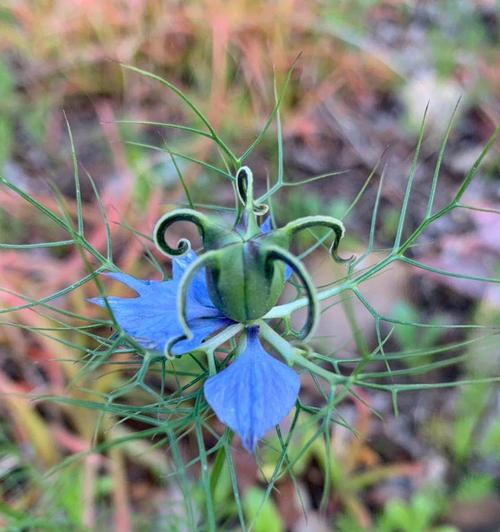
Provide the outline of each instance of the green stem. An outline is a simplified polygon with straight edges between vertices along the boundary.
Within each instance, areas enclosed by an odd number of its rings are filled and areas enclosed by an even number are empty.
[[[241,158],[237,158],[234,154],[218,135],[215,129],[207,118],[195,104],[181,90],[171,83],[159,76],[136,67],[121,63],[122,67],[160,82],[174,92],[198,117],[208,129],[211,137],[222,150],[231,160],[235,167],[239,167]]]
[[[350,279],[340,284],[325,290],[317,292],[317,297],[318,301],[323,301],[340,294],[348,290],[351,290],[363,282],[369,279],[392,263],[400,258],[399,256],[390,255],[371,268],[367,270],[354,279]],[[304,297],[285,304],[276,306],[265,315],[264,319],[282,318],[287,315],[306,306],[309,301]]]
[[[215,493],[220,476],[222,472],[223,467],[226,460],[226,446],[221,446],[217,453],[210,476],[210,490],[213,500],[215,500]],[[228,444],[230,444],[234,436],[234,432],[226,428],[228,434],[227,436],[228,440]]]
[[[369,353],[369,349],[365,338],[361,329],[358,325],[351,298],[345,298],[341,300],[341,304],[350,326],[352,333],[353,337],[355,341],[358,352],[365,358]]]
[[[205,351],[207,358],[209,370],[209,375],[212,376],[216,374],[216,370],[214,354],[215,349],[231,339],[243,329],[243,325],[239,323],[230,326],[223,330],[223,331],[206,342],[199,349]]]
[[[276,349],[277,349],[289,365],[297,365],[324,379],[332,385],[344,384],[351,380],[349,377],[339,376],[317,365],[300,354],[300,350],[295,348],[277,333],[268,325],[264,322],[260,320],[259,324],[262,336],[266,340]]]

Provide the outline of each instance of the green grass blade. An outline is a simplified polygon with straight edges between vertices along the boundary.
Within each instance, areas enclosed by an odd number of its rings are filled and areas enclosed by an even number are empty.
[[[169,153],[173,155],[197,164],[222,176],[232,181],[234,178],[232,175],[221,169],[215,166],[195,158],[182,153],[176,151],[170,150]],[[168,151],[161,147],[152,145],[145,143],[133,141],[125,141],[125,143],[134,146],[140,147],[157,151],[163,152]]]
[[[195,128],[178,124],[144,120],[115,120],[115,123],[119,124],[130,125],[139,125],[156,126],[165,128],[174,129],[197,135],[202,136],[206,138],[212,139],[212,135],[202,130]]]
[[[408,180],[399,220],[393,248],[393,252],[399,249],[405,222],[408,205],[416,172],[424,135],[425,125],[429,104],[427,104],[420,128],[418,140]]]
[[[182,173],[178,165],[174,154],[166,143],[164,143],[165,148],[168,152],[177,174],[180,182],[185,194],[190,208],[193,209],[194,207],[192,199],[184,178]]]
[[[256,147],[263,139],[274,118],[278,112],[279,108],[280,108],[288,87],[295,65],[298,60],[300,56],[297,57],[292,66],[289,70],[286,77],[284,84],[281,90],[278,98],[272,111],[268,117],[263,128],[256,138],[249,147],[242,155],[239,160],[241,164],[246,160]]]
[[[98,205],[99,211],[103,220],[106,236],[106,256],[108,261],[111,262],[113,261],[113,256],[112,243],[111,230],[107,214],[95,182],[90,173],[85,170],[85,172],[90,183],[96,199]]]
[[[72,131],[68,120],[66,115],[63,111],[65,121],[70,143],[73,168],[73,173],[75,189],[75,193],[77,214],[77,231],[82,237],[84,234],[84,225],[82,203],[80,180],[78,166],[77,156]]]
[[[425,218],[430,218],[432,215],[432,213],[441,167],[448,141],[456,115],[460,102],[460,98],[456,104],[450,117],[446,131],[441,144],[438,157],[435,168],[429,197],[426,211]]]
[[[495,131],[492,135],[469,171],[456,194],[452,203],[457,204],[461,200],[472,180],[476,175],[483,160],[496,141],[496,138],[500,127],[497,127]]]
[[[121,64],[122,67],[128,70],[132,71],[159,82],[174,92],[195,114],[204,124],[209,131],[212,138],[229,157],[233,163],[235,167],[239,167],[239,162],[237,158],[233,153],[221,139],[208,119],[194,103],[191,99],[186,96],[183,91],[178,88],[174,85],[163,78],[152,73],[130,65]]]
[[[67,240],[48,242],[44,242],[29,244],[10,244],[0,243],[0,249],[15,249],[19,250],[32,249],[53,248],[58,247],[62,247],[74,244],[76,242],[71,239]]]

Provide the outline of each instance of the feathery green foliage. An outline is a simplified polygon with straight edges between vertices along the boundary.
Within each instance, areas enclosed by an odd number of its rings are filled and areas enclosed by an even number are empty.
[[[393,246],[368,265],[366,259],[376,252],[376,230],[384,181],[384,171],[380,176],[366,249],[357,259],[347,265],[342,276],[318,291],[318,299],[329,305],[344,302],[361,304],[371,316],[378,343],[371,352],[353,320],[351,324],[359,347],[358,357],[346,358],[295,342],[290,327],[291,315],[308,304],[299,287],[294,300],[274,307],[261,321],[261,330],[267,342],[301,373],[312,376],[325,401],[321,406],[298,402],[288,432],[277,429],[276,435],[265,443],[256,460],[270,472],[265,490],[255,490],[242,496],[239,490],[230,431],[219,433],[213,422],[214,417],[203,396],[201,385],[210,374],[226,365],[235,357],[237,346],[232,333],[213,340],[214,356],[202,357],[195,353],[178,360],[171,360],[144,349],[125,334],[114,320],[91,319],[84,309],[77,312],[65,310],[64,300],[92,282],[101,296],[106,296],[99,274],[117,270],[109,221],[97,188],[89,175],[106,230],[105,249],[95,247],[86,236],[85,208],[82,202],[77,150],[68,124],[74,173],[76,212],[70,213],[62,197],[55,193],[60,212],[48,207],[14,183],[0,176],[0,184],[24,200],[37,213],[65,234],[59,241],[23,244],[0,243],[0,249],[74,248],[78,250],[88,271],[86,275],[62,289],[38,299],[23,294],[24,303],[0,310],[4,326],[23,327],[7,318],[14,312],[29,308],[45,317],[50,326],[43,328],[25,327],[33,333],[57,342],[80,366],[70,386],[85,396],[45,396],[37,399],[99,412],[101,421],[93,428],[96,451],[105,452],[143,441],[153,442],[155,448],[168,449],[167,480],[177,483],[183,495],[182,525],[191,530],[219,530],[237,519],[242,529],[258,529],[274,511],[270,498],[280,479],[287,474],[294,478],[303,458],[313,451],[323,456],[326,471],[334,471],[331,454],[331,426],[336,423],[351,428],[337,413],[336,406],[350,396],[359,397],[359,390],[378,390],[390,393],[396,412],[399,394],[424,389],[434,389],[500,380],[496,376],[467,378],[446,382],[429,381],[426,376],[446,366],[458,366],[466,359],[487,355],[487,341],[499,332],[497,327],[480,323],[447,324],[435,321],[427,323],[379,314],[376,301],[370,301],[364,293],[365,283],[399,263],[440,275],[489,283],[500,283],[500,279],[468,275],[457,271],[447,271],[427,265],[412,257],[411,249],[431,226],[457,209],[470,208],[463,200],[468,187],[479,171],[481,163],[495,142],[495,135],[490,139],[450,201],[437,211],[433,202],[439,191],[439,175],[452,122],[440,147],[425,216],[415,229],[408,228],[407,213],[425,131],[424,118],[409,175]],[[279,110],[290,75],[276,98],[275,106],[261,132],[240,157],[224,142],[203,112],[171,83],[143,70],[126,66],[130,70],[162,84],[182,99],[199,123],[191,127],[169,124],[161,125],[180,129],[186,134],[210,139],[218,149],[219,164],[206,162],[167,147],[156,147],[143,142],[128,141],[136,147],[165,151],[172,160],[191,207],[197,204],[181,169],[175,162],[177,158],[199,165],[208,175],[221,176],[233,183],[235,171],[249,156],[276,119],[278,161],[277,176],[257,202],[267,202],[271,209],[284,188],[303,184],[287,182],[285,177],[282,130]],[[469,329],[478,331],[473,339],[445,344],[438,348],[424,345],[400,352],[387,352],[384,346],[392,332],[409,327],[415,329]],[[125,367],[133,373],[114,390],[104,391],[89,384]],[[349,219],[356,215],[356,204],[377,173],[376,168],[346,212],[344,221],[349,228]],[[130,421],[140,428],[111,438],[102,436],[113,426],[118,427]],[[322,233],[300,257],[306,257],[324,244],[331,235]],[[325,475],[324,502],[336,481],[334,473]],[[197,456],[186,460],[183,449],[187,444],[198,449]],[[56,467],[55,474],[76,460],[77,454]],[[213,210],[238,212],[224,205],[211,205]],[[150,249],[150,238],[137,235]],[[102,331],[111,326],[114,332],[106,337]],[[304,181],[327,178],[336,172]]]

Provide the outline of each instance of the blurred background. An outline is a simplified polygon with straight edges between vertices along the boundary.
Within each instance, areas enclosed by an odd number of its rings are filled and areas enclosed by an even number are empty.
[[[273,77],[279,88],[299,54],[282,107],[285,174],[290,183],[332,171],[344,173],[302,187],[286,187],[274,198],[273,207],[278,224],[313,212],[342,217],[382,155],[387,166],[377,231],[377,248],[392,245],[422,117],[429,102],[427,127],[408,215],[411,228],[423,218],[440,142],[459,98],[460,102],[442,170],[437,202],[440,207],[450,199],[497,125],[500,111],[499,20],[496,0],[334,0],[223,1],[119,0],[3,0],[0,4],[0,174],[54,209],[58,209],[48,183],[54,183],[75,212],[71,149],[65,118],[71,126],[82,175],[92,175],[108,215],[115,247],[115,261],[123,271],[146,279],[153,274],[142,243],[130,228],[148,235],[161,212],[187,201],[170,156],[163,146],[213,164],[218,155],[208,140],[154,122],[194,125],[193,116],[178,97],[159,83],[122,68],[120,62],[137,66],[172,81],[200,106],[236,153],[242,153],[262,128],[274,104]],[[416,392],[398,397],[400,414],[395,417],[388,393],[360,391],[361,400],[348,399],[338,408],[357,433],[335,426],[332,433],[332,462],[325,464],[323,442],[313,444],[294,466],[294,477],[284,476],[258,518],[256,531],[374,530],[389,531],[446,530],[489,531],[500,530],[500,394],[493,384]],[[129,367],[79,379],[79,352],[60,343],[68,333],[32,334],[52,322],[44,313],[26,309],[1,315],[0,344],[0,529],[12,530],[183,530],[179,488],[170,475],[173,467],[164,443],[132,438],[137,425],[117,422],[113,416],[68,404],[32,401],[38,395],[64,395],[82,401],[117,390],[129,375]],[[441,324],[496,323],[500,320],[500,292],[496,286],[397,267],[367,285],[366,295],[382,314],[401,320]],[[486,211],[459,210],[432,227],[412,253],[421,261],[447,270],[494,278],[500,271],[500,217],[487,209],[500,209],[499,158],[494,148],[468,193],[468,202]],[[0,249],[0,307],[10,307],[59,291],[85,275],[87,269],[78,252],[44,249],[22,250]],[[0,187],[0,242],[28,243],[61,239],[60,233],[17,196]],[[323,320],[318,345],[326,352],[339,349],[356,354],[349,315],[354,314],[363,342],[372,348],[376,343],[372,317],[354,307],[348,312],[337,306]],[[195,203],[233,206],[233,191],[223,179],[186,159],[177,159]],[[275,455],[264,452],[258,464],[241,450],[234,455],[246,515],[255,515]],[[462,329],[397,328],[385,349],[403,352],[471,340],[475,334]],[[486,355],[419,377],[421,383],[499,375],[500,348],[494,341]],[[377,182],[371,183],[346,222],[348,233],[345,248],[359,253],[366,247]],[[263,192],[278,171],[275,127],[248,160]],[[90,179],[81,178],[88,239],[101,250],[107,238]],[[96,287],[82,288],[59,303],[63,309],[95,317],[101,314],[85,302]],[[325,256],[314,256],[308,264],[318,285],[332,281]],[[99,441],[123,438],[124,444],[91,454],[98,419],[104,426]],[[227,502],[227,529],[237,529],[236,510]],[[320,504],[325,477],[332,485],[327,501]],[[302,389],[314,399],[315,388],[305,380]],[[306,234],[298,246],[303,249],[315,241]],[[194,451],[187,444],[181,451],[187,461]]]

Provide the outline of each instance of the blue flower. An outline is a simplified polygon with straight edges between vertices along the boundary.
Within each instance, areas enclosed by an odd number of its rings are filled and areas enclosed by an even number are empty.
[[[204,391],[206,399],[220,420],[238,434],[247,450],[254,452],[258,441],[270,429],[276,425],[288,414],[295,404],[300,388],[300,377],[286,365],[266,353],[259,340],[257,325],[247,328],[247,342],[245,350],[232,364],[205,382]],[[184,332],[177,316],[177,292],[184,273],[197,258],[196,252],[190,251],[183,256],[173,260],[173,278],[167,281],[141,280],[121,272],[105,273],[110,277],[126,285],[137,293],[136,298],[106,297],[107,301],[118,324],[124,332],[145,348],[164,352],[167,345],[172,339],[183,336]],[[193,334],[192,338],[176,342],[172,348],[174,355],[181,355],[203,347],[203,342],[217,331],[234,323],[220,312],[211,301],[206,282],[205,269],[200,269],[193,279],[187,294],[187,322]],[[271,220],[269,217],[261,226],[263,234],[272,231]],[[89,301],[102,307],[106,306],[104,298],[100,297]],[[287,279],[293,274],[288,266],[285,274]]]
[[[186,255],[173,260],[173,279],[168,281],[140,280],[123,273],[107,273],[106,275],[126,285],[138,293],[138,298],[107,297],[108,303],[117,322],[123,331],[145,348],[163,352],[167,343],[174,338],[184,334],[177,318],[177,291],[183,274],[187,268],[198,256],[191,250]],[[173,348],[173,353],[179,355],[192,351],[200,347],[205,339],[233,322],[224,316],[213,304],[209,296],[205,278],[205,270],[201,269],[196,275],[189,289],[187,299],[187,310],[188,322],[193,334],[193,338],[176,343]],[[94,298],[89,301],[105,308],[104,298]]]
[[[229,367],[206,381],[204,387],[205,397],[221,422],[228,426],[239,435],[245,448],[254,453],[258,440],[270,429],[276,425],[288,414],[295,404],[300,388],[300,377],[290,368],[272,357],[263,349],[258,336],[258,326],[247,328],[247,344],[245,350]]]

